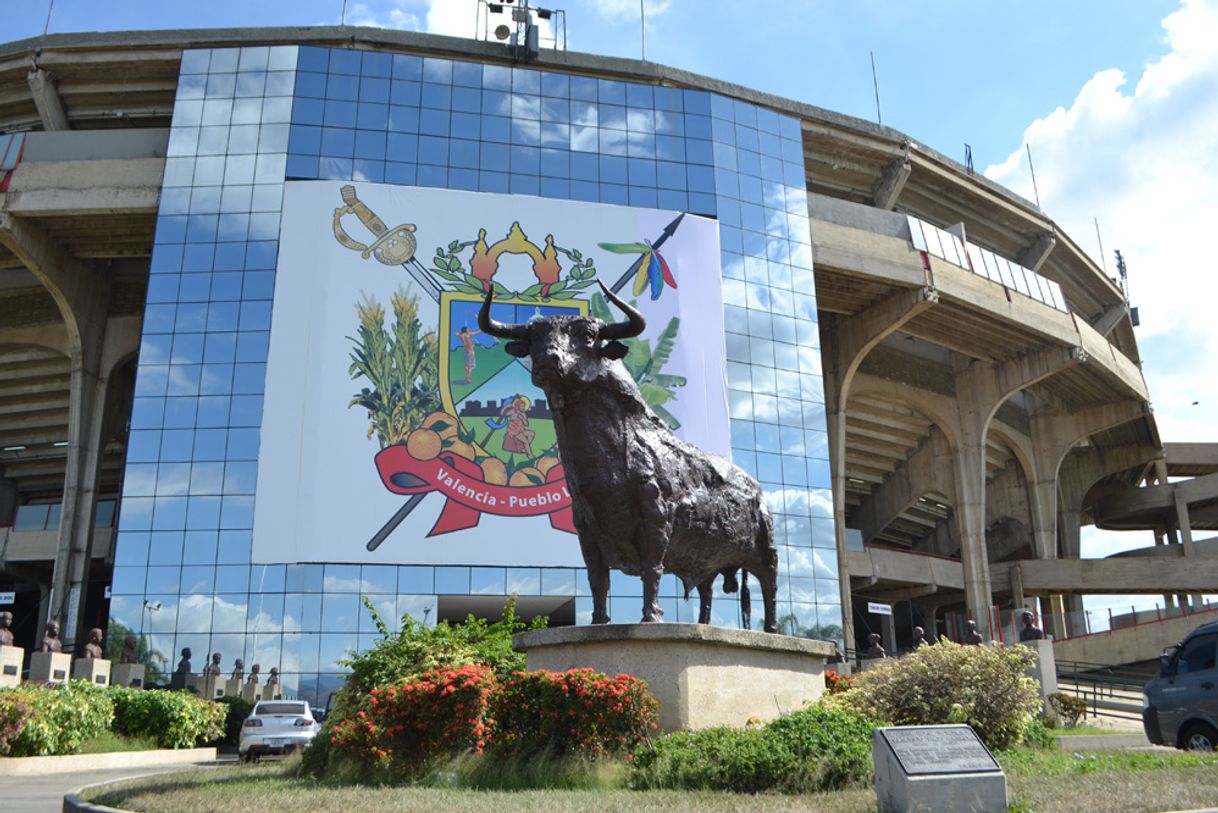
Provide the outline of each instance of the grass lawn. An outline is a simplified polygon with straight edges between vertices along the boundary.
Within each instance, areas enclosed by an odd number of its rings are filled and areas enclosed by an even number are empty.
[[[1051,729],[1051,733],[1056,736],[1111,735],[1120,735],[1134,733],[1141,733],[1142,729],[1122,729],[1102,727],[1085,723],[1081,723],[1075,726]]]
[[[85,754],[94,754],[154,750],[159,749],[156,741],[150,738],[127,737],[110,732],[106,732],[101,735],[83,742],[78,753]]]
[[[239,813],[259,809],[285,809],[300,813],[401,813],[442,810],[446,813],[518,813],[642,811],[648,813],[717,812],[749,809],[750,813],[781,813],[797,811],[816,813],[866,813],[875,810],[874,790],[864,789],[799,796],[764,795],[750,796],[725,793],[672,791],[569,791],[549,790],[504,792],[408,787],[329,786],[295,776],[295,760],[287,763],[191,772],[138,780],[90,797],[90,801],[146,813]],[[1198,808],[1218,801],[1218,757],[1166,752],[1115,752],[1080,757],[1048,750],[1008,752],[999,756],[1007,772],[1012,810],[1042,813],[1092,811],[1115,813]]]

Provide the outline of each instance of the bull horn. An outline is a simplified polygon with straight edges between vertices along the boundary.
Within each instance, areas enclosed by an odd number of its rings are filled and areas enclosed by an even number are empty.
[[[503,339],[528,339],[528,334],[527,326],[523,324],[502,324],[492,319],[490,315],[490,308],[494,293],[493,289],[488,291],[478,315],[478,321],[479,329],[484,333],[493,337]]]
[[[643,316],[635,309],[621,300],[601,282],[597,281],[607,300],[615,306],[627,316],[628,322],[616,322],[603,326],[599,333],[599,338],[608,340],[632,338],[640,335],[646,329],[646,322]]]

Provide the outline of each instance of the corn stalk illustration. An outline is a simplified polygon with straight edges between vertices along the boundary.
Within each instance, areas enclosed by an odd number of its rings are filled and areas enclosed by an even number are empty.
[[[356,306],[359,319],[358,337],[347,337],[353,343],[349,373],[352,380],[365,379],[370,386],[362,387],[348,405],[367,409],[369,420],[368,439],[375,434],[382,448],[405,441],[412,428],[421,423],[426,416],[442,408],[439,396],[437,337],[434,332],[425,332],[418,317],[419,300],[400,289],[389,298],[394,322],[386,329],[386,308],[366,293],[363,301]]]

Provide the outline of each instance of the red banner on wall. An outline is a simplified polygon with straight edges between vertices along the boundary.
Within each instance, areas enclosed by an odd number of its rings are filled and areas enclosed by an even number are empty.
[[[422,460],[411,456],[406,447],[400,444],[387,447],[376,455],[375,463],[385,487],[393,493],[413,495],[439,491],[447,500],[428,537],[476,527],[483,513],[505,516],[528,516],[549,515],[551,527],[575,534],[570,496],[561,463],[550,469],[543,484],[526,486],[512,486],[489,483],[484,480],[481,467],[472,461],[450,452],[442,452],[437,458]]]

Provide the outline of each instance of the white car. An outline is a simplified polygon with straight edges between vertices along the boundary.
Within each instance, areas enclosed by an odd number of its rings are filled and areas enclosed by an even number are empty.
[[[317,734],[319,726],[312,714],[308,703],[304,701],[274,700],[258,702],[242,726],[239,742],[239,756],[242,761],[252,761],[266,755],[287,753],[295,749],[307,746]]]

